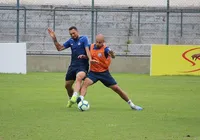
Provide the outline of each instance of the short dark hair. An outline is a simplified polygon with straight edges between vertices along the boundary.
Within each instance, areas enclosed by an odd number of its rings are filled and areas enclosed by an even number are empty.
[[[75,26],[71,26],[69,29],[69,30],[73,30],[73,29],[77,31],[77,28]]]

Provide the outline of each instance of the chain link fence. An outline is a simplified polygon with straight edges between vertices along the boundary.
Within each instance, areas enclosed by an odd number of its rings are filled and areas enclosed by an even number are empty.
[[[138,54],[132,51],[135,50],[142,51],[131,47],[137,47],[141,48],[140,44],[200,44],[200,17],[199,1],[192,0],[188,3],[180,0],[164,0],[160,1],[156,0],[143,0],[139,1],[123,0],[116,1],[112,0],[109,1],[101,0],[96,1],[88,0],[83,1],[79,0],[69,1],[57,0],[56,3],[52,0],[36,0],[32,1],[24,0],[20,0],[19,15],[19,28],[17,28],[17,12],[16,1],[11,0],[7,0],[0,3],[0,42],[6,42],[11,43],[17,41],[17,37],[19,38],[19,42],[27,42],[27,54],[71,54],[70,49],[58,53],[53,43],[47,32],[47,28],[49,27],[55,30],[58,40],[62,44],[70,37],[67,29],[71,26],[77,26],[81,35],[87,35],[92,43],[94,41],[95,35],[99,33],[104,34],[107,45],[111,47],[119,55]],[[19,36],[18,36],[17,31],[19,31]]]
[[[174,9],[174,12],[169,14],[170,18],[169,19],[169,42],[172,44],[185,44],[189,45],[200,44],[200,39],[199,41],[200,33],[199,35],[200,27],[200,8],[199,10],[200,3],[198,0],[188,1],[170,0],[169,4],[170,8],[170,9]]]

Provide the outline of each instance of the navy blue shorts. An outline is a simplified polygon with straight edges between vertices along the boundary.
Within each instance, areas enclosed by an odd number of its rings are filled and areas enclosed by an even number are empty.
[[[65,79],[66,81],[71,80],[75,80],[76,78],[76,74],[79,72],[85,72],[87,74],[89,66],[78,66],[80,67],[69,66],[68,69],[68,71],[67,71]]]
[[[114,85],[118,84],[117,83],[113,77],[111,75],[109,71],[101,72],[97,72],[89,71],[88,76],[87,74],[87,78],[91,79],[93,82],[94,83],[95,83],[99,80],[100,81],[107,87]]]

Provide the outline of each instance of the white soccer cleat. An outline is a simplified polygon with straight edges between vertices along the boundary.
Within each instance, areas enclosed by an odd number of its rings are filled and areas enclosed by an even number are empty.
[[[132,107],[131,105],[132,110],[133,109],[138,111],[143,110],[143,108],[139,106],[135,105],[135,106]]]

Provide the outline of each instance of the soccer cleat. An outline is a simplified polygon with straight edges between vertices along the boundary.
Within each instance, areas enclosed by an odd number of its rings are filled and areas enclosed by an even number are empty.
[[[139,106],[136,105],[132,107],[131,105],[131,107],[132,109],[140,111],[141,110],[143,110],[143,108]]]
[[[71,101],[70,99],[67,104],[67,108],[69,108],[75,103],[71,102]]]
[[[74,94],[70,100],[73,104],[76,103],[77,99],[77,96],[75,95]]]
[[[77,105],[81,100],[81,99],[82,98],[78,97],[76,103],[77,101]]]

